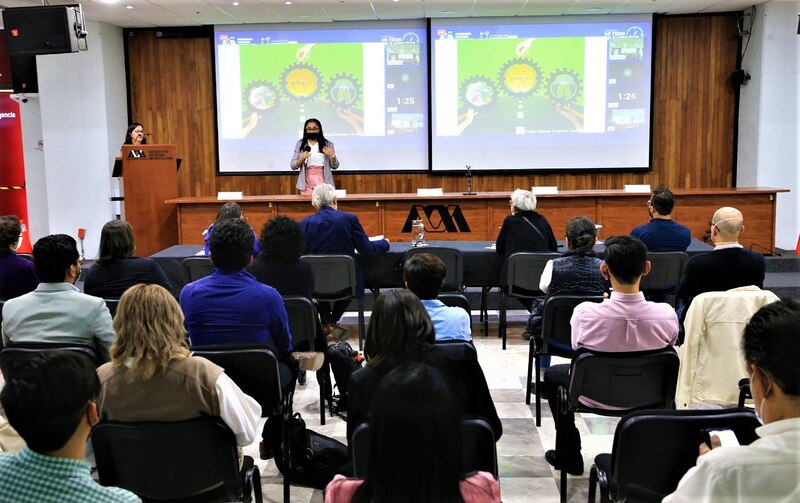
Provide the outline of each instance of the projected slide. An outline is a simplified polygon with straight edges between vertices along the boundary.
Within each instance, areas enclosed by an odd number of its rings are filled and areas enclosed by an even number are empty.
[[[325,137],[335,143],[341,171],[427,170],[428,166],[428,99],[426,29],[421,20],[389,23],[336,23],[334,30],[331,25],[303,25],[277,30],[268,25],[217,26],[215,30],[217,105],[220,173],[290,172],[289,164],[295,143],[302,135],[303,122],[316,117],[322,124]]]
[[[505,25],[502,19],[447,20],[447,24],[431,23],[432,69],[432,170],[464,170],[467,164],[474,170],[637,168],[648,168],[650,156],[651,22],[649,17],[597,17],[590,18],[515,18]]]

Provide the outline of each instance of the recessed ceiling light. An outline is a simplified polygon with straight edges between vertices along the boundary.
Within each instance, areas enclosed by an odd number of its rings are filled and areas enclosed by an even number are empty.
[[[135,8],[131,5],[127,5],[126,8],[126,9],[130,9],[128,10]]]
[[[588,12],[598,12],[604,10],[600,7],[589,7],[585,9]]]
[[[446,11],[441,11],[441,14],[447,14],[447,15],[451,14],[455,14],[455,11],[449,10],[444,10]]]
[[[287,5],[291,5],[292,3],[292,1],[290,0],[286,0],[285,4]]]
[[[235,6],[239,6],[241,4],[237,1],[234,1],[232,4]]]

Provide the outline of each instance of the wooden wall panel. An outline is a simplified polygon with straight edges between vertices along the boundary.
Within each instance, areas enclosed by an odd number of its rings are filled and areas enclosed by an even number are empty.
[[[532,175],[528,173],[506,174],[476,174],[473,181],[475,191],[504,191],[534,185],[554,185],[562,189],[615,189],[627,184],[663,185],[673,188],[732,187],[733,173],[735,92],[729,77],[736,67],[737,45],[736,15],[682,16],[657,18],[655,31],[653,137],[653,170],[645,173],[612,173]],[[221,191],[241,190],[247,195],[294,194],[296,175],[244,176],[216,176],[216,150],[214,130],[212,38],[157,39],[151,30],[127,33],[132,119],[143,123],[159,142],[176,144],[184,161],[179,177],[180,196],[209,196]],[[442,187],[445,192],[466,190],[464,176],[424,174],[405,175],[336,174],[337,186],[353,193],[409,193],[420,187]]]

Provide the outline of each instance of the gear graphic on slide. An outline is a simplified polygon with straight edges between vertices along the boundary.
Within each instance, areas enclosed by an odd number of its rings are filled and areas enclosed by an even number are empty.
[[[272,108],[279,102],[279,95],[277,90],[273,84],[267,81],[261,80],[250,82],[243,90],[243,101],[246,109],[251,112],[262,112]]]
[[[339,107],[347,107],[355,105],[360,98],[361,90],[361,86],[357,78],[350,74],[341,73],[337,74],[328,81],[326,88],[326,96],[329,101]]]
[[[321,74],[317,68],[312,65],[304,63],[296,63],[286,68],[282,74],[281,79],[284,94],[289,98],[299,102],[307,102],[313,100],[320,92],[323,86]]]
[[[461,98],[463,99],[465,106],[472,106],[480,108],[494,104],[497,101],[498,91],[494,82],[487,78],[482,76],[474,76],[464,81],[461,87]]]
[[[545,91],[550,99],[556,103],[567,104],[577,104],[577,98],[581,95],[582,89],[581,79],[577,73],[564,67],[555,71],[549,76]]]
[[[522,58],[517,58],[509,61],[500,69],[498,79],[502,86],[505,93],[513,97],[526,97],[531,95],[537,91],[541,84],[542,77],[542,72],[538,64],[530,60]]]

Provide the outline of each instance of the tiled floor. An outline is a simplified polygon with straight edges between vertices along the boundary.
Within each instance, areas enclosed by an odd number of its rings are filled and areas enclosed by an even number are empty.
[[[474,339],[478,354],[500,417],[503,423],[504,433],[497,446],[502,500],[507,503],[536,501],[542,503],[559,501],[558,472],[551,469],[544,458],[544,451],[554,448],[555,431],[552,417],[545,399],[542,411],[542,427],[536,428],[534,419],[535,407],[524,404],[524,395],[527,366],[528,344],[521,335],[527,313],[511,311],[508,335],[508,349],[503,351],[497,336],[496,313],[490,313],[490,337],[482,337],[480,324],[473,323]],[[589,469],[596,454],[610,451],[617,419],[591,415],[577,416],[576,421],[582,437],[585,472],[583,477],[569,477],[568,501],[585,502],[587,498]],[[345,442],[346,424],[337,417],[327,417],[325,426],[319,425],[319,390],[314,376],[310,376],[307,385],[298,387],[294,400],[294,409],[302,414],[308,428]],[[271,460],[258,461],[258,443],[245,448],[245,453],[254,457],[261,470],[265,501],[282,501],[282,477]],[[323,502],[322,491],[292,485],[291,502]],[[346,317],[342,323],[356,328],[355,319]],[[355,336],[349,341],[355,348],[358,343]],[[565,362],[554,357],[553,364]]]

